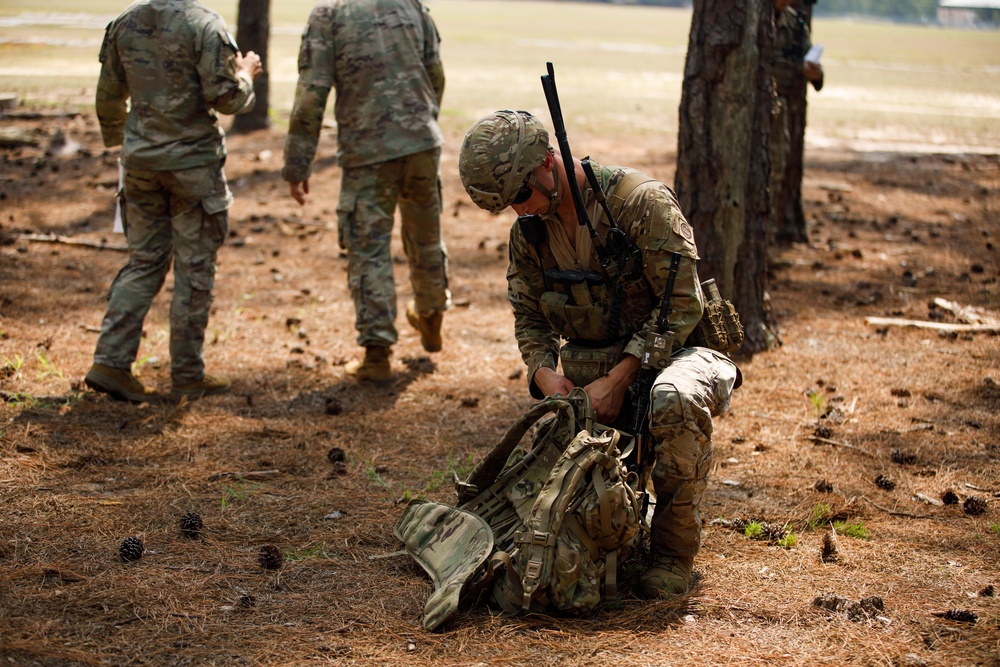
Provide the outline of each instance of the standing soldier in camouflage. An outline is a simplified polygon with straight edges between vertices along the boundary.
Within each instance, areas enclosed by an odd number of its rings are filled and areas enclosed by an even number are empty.
[[[515,317],[515,335],[527,369],[531,396],[567,395],[575,385],[586,389],[599,422],[613,424],[623,416],[630,387],[638,375],[646,334],[655,321],[670,277],[672,256],[679,255],[670,302],[669,327],[676,339],[670,366],[659,374],[650,393],[650,431],[655,443],[656,462],[651,475],[657,500],[652,521],[651,543],[654,561],[639,581],[637,593],[645,597],[667,597],[685,592],[689,587],[694,558],[700,547],[701,519],[698,510],[712,462],[712,417],[726,411],[740,372],[731,360],[712,349],[683,345],[701,317],[704,299],[696,271],[697,253],[692,229],[683,216],[671,189],[633,169],[592,165],[618,226],[641,251],[641,273],[624,284],[618,297],[607,281],[588,230],[579,224],[562,157],[550,145],[547,131],[535,117],[524,111],[499,111],[473,124],[460,149],[459,170],[465,190],[479,207],[497,213],[510,206],[520,216],[511,229],[508,293]],[[575,174],[599,238],[607,241],[610,225],[576,160]]]
[[[123,210],[130,258],[112,282],[93,365],[85,377],[86,385],[120,400],[140,402],[157,398],[156,392],[144,386],[131,372],[140,341],[143,322],[153,299],[162,287],[173,259],[174,283],[170,312],[171,395],[176,398],[226,392],[231,384],[227,377],[204,373],[203,342],[212,299],[217,251],[226,237],[231,196],[223,170],[226,151],[217,113],[234,114],[250,110],[254,103],[253,80],[262,73],[260,58],[252,52],[241,55],[221,16],[193,0],[139,0],[108,25],[100,53],[102,67],[96,95],[96,109],[106,147],[122,145],[121,158],[124,169]]]
[[[443,137],[437,123],[445,80],[440,58],[438,29],[420,0],[319,0],[310,15],[299,52],[299,77],[285,150],[283,178],[290,183],[290,196],[303,205],[309,192],[310,167],[316,152],[324,111],[331,88],[336,90],[334,110],[338,135],[337,158],[343,170],[338,209],[339,244],[348,254],[348,281],[355,307],[358,344],[365,348],[364,358],[348,363],[346,372],[360,379],[383,381],[391,378],[391,347],[399,338],[394,324],[397,310],[390,244],[395,208],[400,204],[402,245],[408,261],[414,297],[405,310],[409,322],[419,333],[425,351],[440,351],[442,315],[450,304],[446,251],[441,234],[439,162]]]
[[[804,57],[811,47],[810,33],[804,19],[790,6],[794,0],[774,0],[775,41],[774,46],[774,76],[775,97],[772,114],[770,154],[771,158],[771,173],[770,184],[773,215],[777,215],[778,208],[785,201],[781,191],[791,142],[789,122],[789,101],[803,79],[809,81],[818,92],[822,87],[824,75],[822,67],[819,63],[805,61]]]

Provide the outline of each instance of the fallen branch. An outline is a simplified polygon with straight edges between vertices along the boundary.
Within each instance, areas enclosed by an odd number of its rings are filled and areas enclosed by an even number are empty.
[[[948,518],[929,515],[918,515],[889,509],[878,504],[866,497],[862,496],[861,499],[867,502],[876,508],[890,515],[915,519],[929,519],[940,520]]]
[[[255,471],[243,472],[233,471],[221,472],[210,475],[208,481],[217,481],[223,479],[240,479],[252,481],[272,479],[277,477],[281,472],[278,470],[267,470],[263,471]]]
[[[967,323],[975,325],[985,325],[998,326],[1000,323],[994,318],[988,316],[979,309],[969,306],[962,306],[954,302],[949,301],[942,298],[935,298],[933,301],[934,305],[953,314],[960,320]]]
[[[52,243],[90,247],[103,250],[109,250],[127,252],[129,248],[125,245],[108,244],[106,241],[93,241],[82,239],[78,239],[50,234],[22,234],[17,237],[22,240],[33,242],[48,243]]]
[[[921,328],[945,331],[966,332],[996,332],[1000,331],[1000,324],[968,324],[946,323],[898,318],[891,318],[869,317],[865,319],[865,323],[875,326],[911,326],[917,328]]]
[[[0,111],[0,118],[5,118],[26,120],[47,119],[75,118],[80,115],[80,111]]]

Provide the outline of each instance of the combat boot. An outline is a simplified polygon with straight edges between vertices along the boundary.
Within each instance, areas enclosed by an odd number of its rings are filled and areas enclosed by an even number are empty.
[[[441,331],[443,316],[443,311],[437,311],[427,316],[422,315],[416,310],[415,301],[409,301],[406,310],[406,314],[409,324],[420,333],[422,346],[427,352],[439,352],[442,348],[442,340]]]
[[[113,398],[120,401],[143,402],[158,400],[160,397],[155,390],[146,387],[129,371],[95,363],[89,370],[84,379],[86,385],[96,391],[108,394]]]
[[[390,363],[391,351],[389,347],[383,346],[370,345],[365,347],[365,354],[363,359],[349,362],[345,367],[345,372],[358,379],[379,382],[388,381],[393,377]]]
[[[689,588],[693,566],[693,557],[657,556],[654,560],[652,566],[643,573],[639,579],[636,589],[636,594],[640,597],[648,599],[668,598],[686,593]]]
[[[221,375],[211,375],[206,373],[200,381],[178,384],[175,383],[172,388],[171,395],[174,400],[179,400],[184,397],[194,399],[209,395],[221,394],[226,392],[230,389],[231,383],[228,377]]]

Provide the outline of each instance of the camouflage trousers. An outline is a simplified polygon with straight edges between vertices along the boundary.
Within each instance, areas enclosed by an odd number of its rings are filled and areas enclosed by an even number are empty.
[[[154,298],[163,286],[172,261],[174,265],[174,286],[170,309],[170,337],[171,377],[175,384],[200,381],[204,377],[203,341],[212,300],[217,252],[228,231],[228,207],[233,200],[220,163],[179,171],[154,171],[126,169],[124,176],[124,223],[130,258],[112,282],[108,295],[108,303],[94,357],[94,362],[128,371],[137,356],[144,320]]]
[[[348,281],[355,307],[358,344],[390,346],[399,340],[394,324],[397,310],[393,264],[390,249],[395,209],[398,203],[400,213],[402,246],[407,259],[416,308],[424,316],[447,309],[450,304],[446,251],[441,232],[441,199],[439,175],[440,147],[380,163],[344,169],[337,211],[339,242],[348,255]]]
[[[771,133],[769,151],[771,162],[771,171],[769,184],[772,214],[772,222],[777,220],[778,207],[783,204],[782,191],[788,152],[791,144],[789,121],[788,103],[784,98],[779,96],[775,100],[772,110],[771,119]]]
[[[651,526],[651,547],[654,555],[688,557],[696,555],[700,547],[701,535],[701,520],[699,506],[706,488],[713,455],[712,440],[712,417],[720,415],[727,410],[738,372],[734,363],[725,356],[708,348],[692,347],[682,349],[673,356],[669,367],[659,374],[651,390],[650,431],[656,444],[656,461],[651,475],[656,501]]]

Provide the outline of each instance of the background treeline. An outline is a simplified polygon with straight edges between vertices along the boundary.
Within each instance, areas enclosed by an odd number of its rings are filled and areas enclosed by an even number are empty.
[[[937,17],[938,0],[819,0],[813,6],[813,14],[817,16],[846,15],[864,15],[880,17],[900,21],[935,22]]]
[[[798,0],[813,5],[813,16],[867,16],[901,22],[937,23],[938,0]],[[605,3],[629,5],[648,5],[678,7],[690,7],[693,0],[590,0]],[[977,10],[980,23],[989,24],[997,24],[1000,20],[1000,10],[992,9]]]

